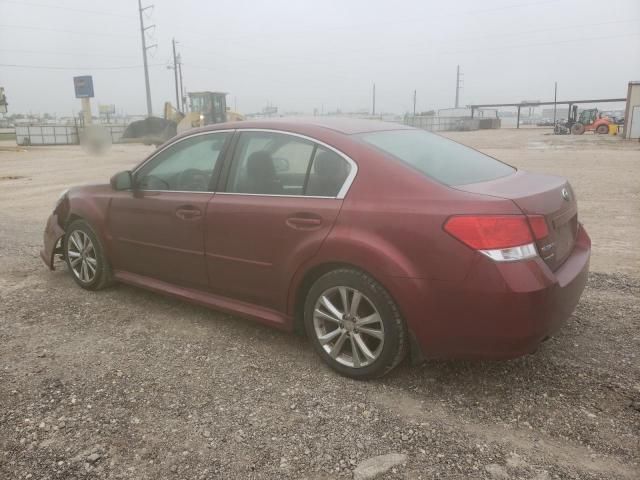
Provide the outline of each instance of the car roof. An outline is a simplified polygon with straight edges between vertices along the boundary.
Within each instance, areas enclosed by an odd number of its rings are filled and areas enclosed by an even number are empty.
[[[413,128],[399,123],[386,122],[375,120],[341,117],[296,117],[241,121],[212,125],[199,129],[200,131],[217,130],[228,128],[271,129],[289,131],[302,133],[311,128],[318,128],[330,130],[347,135],[379,131],[400,130],[412,129]]]

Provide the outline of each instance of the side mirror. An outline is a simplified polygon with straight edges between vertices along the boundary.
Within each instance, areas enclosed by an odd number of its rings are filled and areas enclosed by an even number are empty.
[[[118,173],[111,177],[110,182],[112,188],[117,191],[128,190],[133,189],[133,183],[132,172],[127,170]]]

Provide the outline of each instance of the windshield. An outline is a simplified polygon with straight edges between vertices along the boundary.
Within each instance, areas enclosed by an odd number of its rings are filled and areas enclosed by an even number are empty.
[[[390,131],[369,132],[358,136],[367,143],[389,154],[441,183],[451,186],[482,182],[506,176],[514,173],[516,169],[495,159],[470,148],[445,138],[422,130],[396,130]]]
[[[202,97],[197,96],[193,96],[190,98],[191,102],[191,111],[196,112],[202,113],[204,110],[204,98]]]

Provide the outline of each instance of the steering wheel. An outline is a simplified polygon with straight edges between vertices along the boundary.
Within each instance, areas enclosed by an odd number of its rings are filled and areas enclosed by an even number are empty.
[[[180,173],[178,179],[178,189],[186,191],[208,191],[210,177],[203,171],[196,169],[187,169]]]
[[[154,184],[161,184],[163,188],[161,189],[171,190],[169,183],[160,177],[155,175],[150,174],[145,176],[140,179],[139,186],[142,187],[153,190]]]
[[[285,158],[281,157],[273,157],[273,164],[276,171],[277,172],[285,172],[289,170],[290,166],[289,160]]]

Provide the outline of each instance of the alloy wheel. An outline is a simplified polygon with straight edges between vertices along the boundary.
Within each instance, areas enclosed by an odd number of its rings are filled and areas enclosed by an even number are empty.
[[[341,364],[353,368],[361,368],[370,365],[377,360],[382,351],[385,337],[384,327],[381,316],[372,301],[359,290],[344,286],[337,286],[324,291],[319,297],[315,305],[313,315],[313,326],[318,341],[327,354]]]
[[[75,230],[70,235],[67,244],[67,253],[69,260],[69,264],[74,275],[82,282],[87,284],[92,282],[96,275],[98,265],[97,256],[94,246],[89,236],[84,232],[80,230]]]

